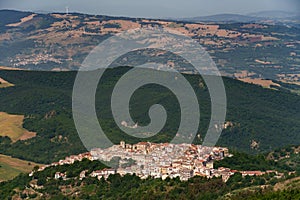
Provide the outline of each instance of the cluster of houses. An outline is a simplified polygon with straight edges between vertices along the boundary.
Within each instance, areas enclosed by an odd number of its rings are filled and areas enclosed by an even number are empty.
[[[99,181],[102,177],[106,179],[110,175],[117,173],[121,175],[130,174],[134,174],[143,179],[150,177],[166,179],[167,177],[172,178],[178,177],[181,180],[187,180],[193,176],[216,177],[221,177],[225,182],[234,174],[238,172],[238,171],[222,167],[215,169],[213,163],[216,160],[220,160],[226,157],[232,157],[227,148],[221,147],[212,147],[190,144],[180,144],[160,143],[140,142],[136,144],[127,144],[122,140],[119,145],[114,145],[105,149],[97,148],[93,149],[89,152],[70,156],[60,161],[39,168],[38,171],[42,171],[47,167],[74,163],[76,161],[81,161],[85,158],[91,160],[98,160],[103,161],[109,166],[111,160],[117,160],[118,162],[117,166],[111,166],[111,168],[94,171],[88,175],[94,177],[98,177]],[[260,176],[269,173],[278,173],[275,171],[269,171],[265,172],[259,171],[240,171],[243,176]],[[57,172],[53,178],[57,179],[61,178],[66,179],[67,177],[65,173]],[[80,173],[79,178],[82,179],[86,177],[86,170]],[[29,175],[32,176],[33,172]]]
[[[213,177],[216,170],[213,167],[213,160],[220,160],[227,156],[230,156],[227,148],[217,147],[208,147],[199,145],[187,144],[181,144],[159,143],[161,144],[146,142],[140,142],[136,144],[127,144],[122,140],[119,145],[115,145],[109,148],[105,149],[96,148],[91,150],[91,156],[96,160],[100,160],[108,162],[117,157],[120,161],[120,163],[126,163],[126,160],[134,160],[135,162],[128,166],[126,164],[124,168],[121,164],[116,170],[116,172],[122,175],[127,174],[135,174],[142,178],[146,178],[150,176],[156,178],[160,178],[164,179],[168,177],[173,178],[179,177],[182,180],[187,180],[192,177],[197,175],[200,176]],[[232,172],[228,172],[227,176]]]
[[[58,64],[62,64],[64,60],[65,61],[70,61],[70,59],[64,59],[56,58],[51,54],[46,53],[44,54],[33,54],[36,56],[16,56],[16,58],[10,60],[10,64],[11,62],[15,68],[16,67],[28,65],[30,64],[35,65],[51,62],[57,63]]]

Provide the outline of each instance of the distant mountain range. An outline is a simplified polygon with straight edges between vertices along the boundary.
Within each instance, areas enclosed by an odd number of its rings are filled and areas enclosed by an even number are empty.
[[[279,11],[260,11],[262,12],[257,12],[248,14],[248,16],[255,17],[263,18],[268,19],[283,19],[292,18],[296,17],[300,15],[300,13],[293,12]]]
[[[250,22],[254,22],[258,20],[262,20],[262,18],[255,17],[243,15],[235,14],[216,14],[218,15],[204,16],[203,16],[188,18],[179,19],[181,20],[195,22],[243,22],[245,23]]]
[[[239,14],[220,14],[207,16],[203,16],[188,18],[182,18],[178,20],[181,20],[195,22],[240,22],[244,23],[257,22],[263,22],[267,20],[271,20],[276,22],[280,22],[288,20],[294,21],[292,20],[299,20],[300,13],[281,11],[260,11],[262,12],[251,13],[243,15]]]

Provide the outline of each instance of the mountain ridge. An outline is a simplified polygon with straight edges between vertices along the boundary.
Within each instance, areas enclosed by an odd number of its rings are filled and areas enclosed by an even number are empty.
[[[257,79],[255,78],[269,79],[290,82],[300,82],[297,69],[297,60],[300,54],[299,50],[300,46],[297,42],[299,35],[299,28],[292,26],[271,24],[243,23],[236,22],[232,23],[199,23],[170,20],[118,17],[99,15],[54,13],[42,14],[6,10],[1,11],[3,18],[0,23],[0,66],[4,66],[34,70],[78,70],[85,58],[95,46],[111,36],[133,28],[161,28],[174,30],[190,37],[197,41],[210,55],[223,75],[231,77],[248,78]],[[130,63],[120,60],[116,64],[120,66],[128,65],[136,66],[146,62],[155,62],[159,59],[164,63],[174,65],[175,69],[184,72],[194,73],[193,68],[186,63],[181,61],[177,57],[162,53],[158,56],[152,56],[154,51],[146,53],[138,53],[138,55],[126,55]]]
[[[251,22],[258,23],[267,23],[264,21],[271,20],[278,21],[292,19],[300,15],[299,13],[295,12],[291,12],[276,10],[269,10],[267,11],[263,11],[245,14],[241,14],[223,13],[211,15],[201,16],[190,17],[184,18],[178,18],[180,19],[188,21],[197,22],[224,22],[228,23],[232,22],[251,23]]]

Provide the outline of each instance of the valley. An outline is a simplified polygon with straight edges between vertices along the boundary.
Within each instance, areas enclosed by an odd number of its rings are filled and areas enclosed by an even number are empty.
[[[180,7],[176,7],[176,17],[145,17],[151,6],[142,14],[133,14],[142,2],[136,5],[118,3],[123,10],[132,8],[132,14],[110,16],[110,12],[103,11],[107,3],[101,2],[101,12],[87,12],[91,14],[69,11],[69,5],[65,5],[65,12],[60,8],[55,11],[26,11],[8,10],[13,7],[1,4],[0,15],[0,199],[121,199],[188,199],[246,200],[267,199],[300,200],[300,23],[299,12],[269,10],[244,13],[216,13],[207,1],[204,8],[213,10],[209,16],[194,15],[190,12],[181,18]],[[194,67],[185,57],[158,48],[158,43],[171,43],[162,37],[147,38],[139,42],[155,44],[146,48],[128,52],[115,59],[104,72],[100,65],[95,71],[80,71],[89,65],[85,60],[95,47],[109,38],[132,29],[165,30],[172,34],[186,35],[202,47],[198,54],[209,54],[202,61],[211,61],[206,65]],[[121,87],[124,94],[130,94],[131,85],[122,79],[135,68],[146,63],[159,65],[144,70],[150,74],[140,74],[132,79],[147,81],[150,75],[160,73],[159,81],[171,83],[179,91],[191,90],[196,94],[179,95],[170,88],[160,85],[157,80],[136,88],[125,104],[113,104],[117,99],[124,102],[125,97],[118,94],[117,86]],[[94,92],[94,96],[88,96],[89,83],[76,92],[89,99],[74,99],[79,71],[88,81],[103,73]],[[162,113],[156,114],[157,105],[166,115],[165,122],[156,134],[144,127],[151,126],[153,121],[164,121]],[[203,67],[205,71],[215,64],[220,72],[220,77],[199,73],[197,67]],[[224,82],[225,94],[211,90],[211,83]],[[171,7],[180,2],[173,2],[166,7],[162,1],[156,9],[165,8],[163,13],[174,12]],[[171,49],[184,50],[186,43],[176,39]],[[225,121],[217,118],[223,114],[214,110],[224,106],[226,111]],[[182,77],[191,88],[179,89]],[[128,107],[129,117],[115,112]],[[123,44],[111,44],[118,52],[123,50]],[[217,142],[206,143],[206,138],[218,138]],[[101,128],[89,126],[97,121]],[[220,135],[213,135],[212,129],[220,131]],[[81,117],[81,127],[76,120],[77,115]],[[182,122],[192,122],[182,129]],[[182,96],[190,98],[182,104]],[[194,113],[200,111],[200,120]],[[99,138],[92,134],[103,133]],[[171,76],[171,81],[161,80]],[[93,116],[88,113],[89,108],[93,112]],[[230,9],[238,7],[237,2]],[[90,108],[86,102],[95,105]],[[127,129],[134,133],[127,135]]]

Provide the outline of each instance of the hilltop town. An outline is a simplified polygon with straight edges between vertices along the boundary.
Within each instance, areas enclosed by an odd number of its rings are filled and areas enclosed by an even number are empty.
[[[111,168],[107,168],[100,170],[93,171],[89,176],[96,177],[100,180],[102,177],[106,179],[111,175],[116,174],[123,176],[127,174],[133,175],[134,174],[143,179],[150,177],[163,179],[170,178],[175,178],[179,177],[180,180],[185,181],[195,176],[200,176],[208,178],[217,177],[222,177],[222,180],[225,182],[233,175],[238,172],[245,176],[260,176],[269,173],[276,173],[278,178],[284,175],[274,170],[269,170],[265,172],[261,171],[239,171],[223,167],[219,167],[218,169],[214,169],[214,161],[221,160],[226,157],[232,157],[233,155],[229,153],[228,148],[222,147],[212,147],[190,144],[150,143],[152,142],[140,142],[136,144],[127,144],[122,140],[119,145],[114,145],[105,149],[97,148],[93,149],[89,152],[77,155],[73,155],[54,163],[40,167],[37,171],[43,171],[48,167],[68,164],[72,164],[76,161],[82,161],[84,158],[92,161],[99,160],[109,165]],[[54,178],[57,179],[61,178],[65,180],[67,179],[67,173],[56,172]],[[86,169],[80,173],[79,178],[81,179],[86,177]],[[111,166],[113,160],[118,162],[115,166]],[[34,172],[33,170],[28,176],[33,176]]]

